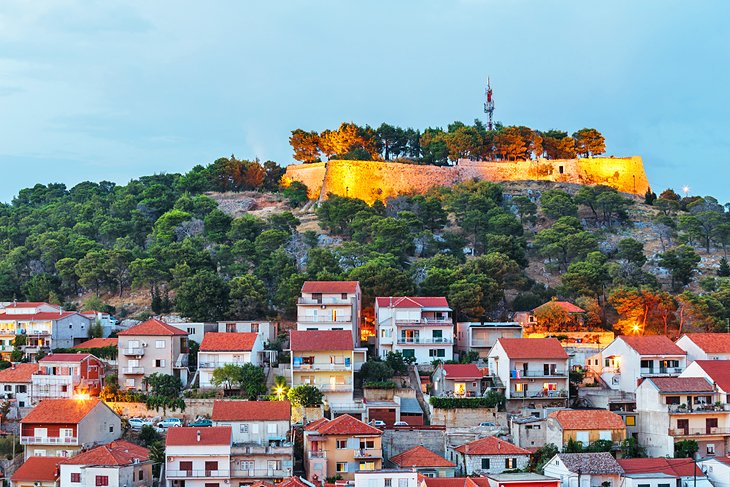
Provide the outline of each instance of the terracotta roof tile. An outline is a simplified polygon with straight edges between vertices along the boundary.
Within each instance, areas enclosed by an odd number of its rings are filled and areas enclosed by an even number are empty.
[[[118,333],[119,336],[188,336],[187,332],[156,319],[150,319]]]
[[[714,389],[711,383],[704,378],[700,377],[655,377],[653,378],[645,379],[654,383],[661,393],[691,392],[713,392]]]
[[[568,470],[575,473],[579,471],[583,474],[594,474],[598,475],[603,474],[619,474],[623,473],[623,469],[611,454],[606,452],[599,453],[559,453],[558,457],[565,465]]]
[[[554,338],[499,338],[497,343],[500,343],[510,359],[566,359],[569,357],[558,340]]]
[[[444,458],[428,449],[422,446],[417,446],[390,458],[391,462],[403,468],[420,467],[455,467],[454,463],[450,462]]]
[[[28,314],[0,314],[0,321],[6,322],[11,321],[51,321],[65,318],[72,315],[76,315],[83,316],[74,311],[67,311],[65,312],[44,312]]]
[[[79,363],[88,358],[94,356],[88,353],[52,353],[38,360],[39,363],[56,362],[64,362]]]
[[[167,432],[166,446],[187,446],[210,445],[226,445],[231,443],[231,438],[232,428],[229,426],[216,426],[212,427],[181,427],[169,428]],[[200,441],[198,441],[198,433],[200,433]]]
[[[13,302],[5,306],[5,308],[35,308],[44,305],[49,306],[53,306],[57,308],[62,308],[58,305],[54,305],[46,302]]]
[[[336,294],[347,293],[355,293],[358,287],[359,283],[358,281],[307,281],[303,284],[301,292],[304,293],[320,293],[327,294],[332,293]]]
[[[100,348],[114,346],[114,347],[118,346],[118,338],[93,338],[77,345],[73,348],[80,349],[85,349]]]
[[[698,360],[694,362],[709,376],[710,380],[717,384],[717,386],[725,392],[730,392],[730,367],[728,364],[729,361],[721,360]]]
[[[330,421],[326,418],[323,417],[316,420],[310,422],[306,425],[304,427],[304,431],[315,431],[324,423],[326,423]]]
[[[455,477],[451,478],[445,477],[426,477],[424,480],[427,487],[489,487],[489,483],[487,477]]]
[[[27,482],[34,481],[39,481],[54,482],[58,477],[58,465],[64,459],[61,457],[31,456],[20,465],[11,478],[13,482],[23,481]]]
[[[707,353],[730,353],[730,334],[724,333],[689,333],[684,334],[701,349]]]
[[[625,430],[625,424],[620,416],[610,411],[603,409],[581,410],[572,410],[559,410],[554,412],[549,415],[550,418],[554,418],[561,426],[565,430],[612,430],[614,429]]]
[[[555,306],[560,308],[564,311],[568,313],[584,313],[586,311],[572,303],[565,301],[551,301],[537,307],[532,310],[535,312],[539,309],[549,306]]]
[[[483,375],[482,371],[474,364],[446,364],[442,366],[446,374],[446,378],[451,380],[460,379],[481,379]]]
[[[346,330],[338,330],[324,331],[310,330],[302,331],[292,330],[290,333],[290,349],[295,352],[300,351],[317,351],[340,350],[353,350],[353,337],[351,332]]]
[[[32,374],[39,370],[38,364],[26,363],[19,363],[11,367],[0,371],[0,383],[30,383]]]
[[[230,400],[216,400],[214,403],[211,419],[215,421],[288,421],[291,417],[291,404],[287,401],[252,401]]]
[[[106,407],[99,398],[81,399],[46,399],[37,404],[21,421],[21,423],[51,423],[70,424],[77,423],[84,419],[89,412],[96,407]]]
[[[293,476],[283,479],[276,487],[311,487],[311,485],[303,481],[300,477]]]
[[[506,454],[529,455],[529,451],[506,441],[501,440],[494,436],[482,438],[460,446],[455,449],[457,451],[466,455],[499,455]]]
[[[141,462],[149,460],[149,450],[138,445],[122,440],[118,440],[105,445],[101,445],[62,461],[63,464],[86,465],[113,466],[120,466],[133,464],[135,460]]]
[[[449,308],[449,305],[445,297],[377,297],[376,300],[378,307],[383,308],[387,307],[402,308]]]
[[[621,459],[617,460],[619,464],[627,474],[650,473],[661,473],[681,477],[688,477],[693,475],[693,469],[695,474],[699,477],[704,477],[705,475],[697,465],[682,458],[631,458],[629,459]]]
[[[629,336],[622,335],[616,338],[622,340],[641,355],[686,355],[686,352],[679,347],[667,337],[663,335]]]
[[[199,348],[200,351],[252,351],[257,338],[259,337],[258,333],[252,332],[207,332],[204,336]]]
[[[321,424],[316,430],[319,434],[326,435],[382,435],[382,431],[359,420],[347,414],[346,414]]]

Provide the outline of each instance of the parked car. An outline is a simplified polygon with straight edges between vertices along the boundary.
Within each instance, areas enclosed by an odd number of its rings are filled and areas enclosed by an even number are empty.
[[[499,426],[498,425],[492,422],[482,422],[478,425],[481,427],[487,427],[491,428]]]
[[[146,426],[151,426],[153,425],[152,421],[149,420],[144,418],[135,417],[130,419],[129,418],[128,423],[131,429],[136,430],[140,430],[143,426],[148,425]]]
[[[380,420],[372,420],[368,423],[372,426],[379,428],[383,428],[387,425],[386,424],[384,421]]]
[[[394,426],[409,426],[409,424],[407,422],[403,421],[398,421],[394,423]]]
[[[167,418],[157,423],[158,428],[180,427],[184,426],[181,420],[177,418]]]
[[[195,421],[188,424],[189,427],[211,427],[214,423],[209,419],[204,418],[200,418]]]

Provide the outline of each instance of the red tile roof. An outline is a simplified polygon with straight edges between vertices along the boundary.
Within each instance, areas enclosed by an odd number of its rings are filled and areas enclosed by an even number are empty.
[[[378,307],[385,308],[385,307],[404,308],[449,308],[449,305],[445,297],[377,297],[376,300]]]
[[[213,427],[181,427],[169,428],[167,432],[166,446],[185,446],[208,445],[227,445],[231,443],[231,438],[232,428],[229,426],[217,426]],[[200,433],[200,439],[198,442],[198,433]]]
[[[291,417],[291,404],[287,401],[252,401],[230,400],[216,400],[214,403],[211,419],[215,421],[288,421]]]
[[[568,313],[584,313],[586,311],[572,303],[565,301],[551,301],[537,307],[532,310],[535,312],[539,309],[548,306],[555,306],[560,308],[564,311]]]
[[[498,341],[510,359],[566,359],[569,357],[558,340],[554,338],[499,338]]]
[[[64,362],[79,363],[88,358],[94,356],[88,353],[52,353],[38,360],[39,363],[48,362]]]
[[[188,336],[187,332],[156,319],[150,319],[118,333],[119,336]]]
[[[35,308],[44,305],[49,306],[53,306],[57,308],[62,308],[58,305],[56,305],[45,302],[13,302],[5,306],[5,308]]]
[[[451,380],[462,379],[481,379],[483,375],[482,371],[474,364],[446,364],[442,366],[446,374],[446,378]]]
[[[618,459],[617,461],[627,474],[654,473],[662,473],[674,476],[685,477],[693,476],[695,474],[699,477],[704,477],[705,475],[699,467],[694,463],[681,458],[632,458],[628,459]]]
[[[11,367],[0,371],[0,383],[27,383],[31,382],[31,376],[40,369],[39,368],[38,364],[26,363],[19,363]]]
[[[59,476],[58,469],[58,465],[63,459],[63,457],[30,456],[27,460],[25,460],[15,472],[11,479],[14,482],[23,481],[27,482],[34,481],[54,482]]]
[[[657,377],[645,379],[654,383],[661,393],[693,392],[713,392],[714,388],[711,383],[704,378],[700,377]]]
[[[118,346],[118,338],[93,338],[77,345],[73,348],[80,349],[102,348],[105,347],[114,346],[114,347]]]
[[[460,446],[454,450],[467,455],[501,455],[506,454],[529,455],[529,451],[506,441],[501,440],[494,436],[482,438]]]
[[[65,312],[44,312],[28,314],[0,314],[0,321],[4,322],[13,321],[52,321],[67,317],[78,313],[74,311],[67,311]]]
[[[284,479],[278,484],[275,485],[278,487],[310,487],[310,485],[302,481],[300,477],[293,476]]]
[[[451,478],[445,477],[426,477],[424,480],[427,487],[489,487],[489,479],[485,477],[455,477]]]
[[[556,419],[564,430],[612,430],[614,429],[625,430],[625,424],[620,416],[610,411],[603,409],[594,409],[592,410],[559,410],[550,414],[549,417]]]
[[[708,375],[710,380],[717,384],[717,386],[725,392],[730,392],[730,366],[728,365],[728,361],[722,360],[698,360],[694,362]]]
[[[84,465],[113,466],[120,466],[133,464],[135,460],[141,462],[149,460],[149,450],[145,448],[123,440],[118,440],[105,445],[101,445],[62,461],[63,464]]]
[[[319,425],[316,430],[319,434],[324,435],[382,435],[382,431],[359,420],[347,414],[345,414]]]
[[[722,333],[689,333],[684,334],[701,349],[707,353],[730,353],[730,334]]]
[[[632,336],[622,335],[617,338],[621,339],[632,348],[641,355],[686,355],[686,352],[679,347],[667,337],[662,335]]]
[[[323,424],[328,422],[330,421],[326,418],[323,417],[316,420],[310,422],[304,426],[304,431],[315,431]]]
[[[46,399],[37,404],[21,421],[21,423],[51,423],[70,424],[77,423],[84,419],[89,412],[96,407],[106,407],[99,398],[83,399],[84,400],[70,399]]]
[[[204,336],[199,348],[200,351],[251,351],[259,335],[254,332],[207,332]]]
[[[332,293],[336,294],[347,293],[355,293],[359,285],[359,281],[307,281],[303,284],[301,292],[304,293],[317,293],[328,294]]]
[[[295,352],[302,351],[317,351],[340,350],[353,350],[353,337],[351,332],[346,330],[340,330],[322,331],[310,330],[302,331],[292,330],[290,333],[290,349]]]
[[[390,458],[391,462],[403,468],[420,467],[455,467],[454,463],[450,462],[444,458],[428,449],[422,446],[417,446]]]

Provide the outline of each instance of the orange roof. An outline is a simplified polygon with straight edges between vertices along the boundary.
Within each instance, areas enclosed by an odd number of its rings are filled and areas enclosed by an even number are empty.
[[[5,306],[5,308],[33,308],[38,307],[43,305],[56,307],[57,308],[62,308],[58,305],[56,305],[45,302],[13,302]]]
[[[89,412],[97,406],[106,407],[99,398],[81,399],[44,399],[33,408],[21,421],[21,423],[53,423],[68,424],[77,423],[84,419]]]
[[[714,387],[705,378],[699,377],[656,377],[646,379],[654,383],[661,393],[697,392],[714,392]]]
[[[156,319],[150,319],[118,333],[119,336],[188,336],[187,332]]]
[[[629,459],[618,459],[617,461],[624,470],[626,474],[651,473],[662,473],[674,476],[689,477],[695,474],[699,477],[706,477],[703,471],[693,462],[680,458],[631,458]]]
[[[725,360],[698,360],[694,362],[708,375],[710,380],[717,384],[717,386],[725,392],[730,392],[730,368]]]
[[[317,351],[340,350],[353,350],[353,337],[351,332],[346,330],[328,330],[324,331],[314,330],[301,331],[293,330],[290,333],[290,347],[291,351]]]
[[[446,364],[442,366],[446,374],[446,378],[451,380],[460,379],[481,379],[483,375],[482,371],[474,364]]]
[[[51,321],[60,319],[80,313],[73,311],[67,311],[65,312],[45,312],[25,314],[0,314],[0,321],[6,322],[7,321]]]
[[[23,462],[10,479],[14,482],[21,481],[41,481],[54,482],[59,476],[58,466],[64,457],[31,456]]]
[[[501,440],[494,436],[482,438],[460,446],[454,450],[467,455],[499,455],[506,454],[529,455],[529,451],[506,441]]]
[[[555,306],[560,308],[564,311],[568,313],[584,313],[586,311],[572,303],[565,301],[551,301],[537,307],[532,310],[535,312],[539,309],[548,306]]]
[[[77,349],[83,349],[100,348],[112,346],[118,346],[118,338],[93,338],[83,342],[73,347]]]
[[[382,431],[359,420],[347,414],[345,414],[319,425],[316,430],[319,434],[326,435],[382,435]]]
[[[79,363],[88,358],[94,356],[88,353],[50,353],[50,354],[42,358],[38,361],[39,363],[44,362],[66,362]]]
[[[199,348],[200,351],[251,351],[259,335],[254,332],[207,332],[204,336],[201,344]]]
[[[277,421],[290,420],[291,416],[291,404],[287,401],[253,401],[231,400],[216,400],[214,403],[211,419],[215,421]]]
[[[376,300],[378,307],[385,308],[385,307],[404,308],[449,308],[449,305],[445,297],[377,297]]]
[[[622,335],[617,338],[622,340],[641,355],[686,355],[686,352],[679,347],[667,337],[663,335],[631,336]]]
[[[418,467],[455,467],[454,463],[450,462],[444,458],[428,449],[422,446],[417,446],[390,458],[391,462],[403,468]]]
[[[318,293],[327,294],[332,293],[336,294],[347,293],[355,293],[359,285],[359,281],[307,281],[303,284],[301,292],[304,293]]]
[[[499,338],[498,341],[510,359],[566,359],[569,357],[558,340],[554,338]]]
[[[323,417],[316,420],[310,422],[306,425],[304,427],[304,431],[315,431],[324,423],[326,423],[330,421],[326,418]]]
[[[489,487],[489,479],[485,477],[455,477],[451,478],[445,477],[426,477],[424,480],[427,487]]]
[[[730,353],[730,334],[722,333],[689,333],[684,334],[701,349],[707,353]]]
[[[293,476],[283,479],[276,487],[311,487],[308,483],[303,482],[300,477]]]
[[[0,383],[27,383],[31,382],[31,376],[40,369],[39,368],[38,364],[26,363],[19,363],[1,371],[0,372]]]
[[[232,429],[230,426],[216,426],[214,427],[181,427],[169,428],[167,432],[166,446],[185,446],[208,445],[230,445]]]
[[[130,465],[136,460],[140,462],[149,460],[149,450],[145,448],[123,440],[118,440],[105,445],[101,445],[62,461],[66,464],[83,465],[116,466]]]
[[[625,424],[620,416],[610,411],[603,409],[594,409],[590,410],[558,410],[548,416],[557,420],[564,430],[598,430],[625,429]]]

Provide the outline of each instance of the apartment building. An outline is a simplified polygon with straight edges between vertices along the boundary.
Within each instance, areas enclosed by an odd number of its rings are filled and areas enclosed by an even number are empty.
[[[0,391],[4,399],[9,400],[16,406],[21,408],[30,406],[33,402],[32,385],[32,377],[39,369],[39,365],[32,363],[14,363],[8,368],[0,371]]]
[[[546,443],[551,443],[555,445],[562,451],[566,444],[571,440],[579,442],[585,448],[599,440],[609,441],[617,448],[626,438],[626,426],[622,417],[610,411],[603,409],[594,409],[582,410],[564,409],[550,413],[546,420]]]
[[[225,426],[199,428],[191,427],[183,427],[169,428],[166,437],[166,453],[165,473],[166,487],[223,487],[230,484],[231,478],[231,427]]]
[[[217,332],[252,332],[260,334],[264,344],[275,341],[278,337],[279,328],[278,323],[274,323],[267,321],[219,321],[217,324],[218,327]]]
[[[301,295],[297,303],[297,331],[321,331],[346,330],[350,332],[353,345],[357,346],[360,342],[361,291],[358,281],[306,281],[302,286]]]
[[[460,356],[471,351],[477,352],[480,358],[487,359],[490,351],[498,339],[503,338],[522,338],[523,334],[523,327],[517,322],[457,322],[456,327],[456,349]]]
[[[33,393],[34,400],[40,400],[50,398],[65,398],[98,396],[103,387],[104,374],[104,365],[100,359],[89,353],[53,353],[44,357],[38,361],[39,369],[32,377]]]
[[[400,352],[404,357],[414,358],[417,364],[429,364],[435,360],[453,360],[454,328],[451,310],[445,297],[377,297],[375,303],[375,314],[377,323],[376,338],[377,354],[384,359],[389,352]]]
[[[456,464],[447,460],[441,456],[428,449],[423,446],[419,445],[389,458],[389,462],[393,464],[397,467],[406,470],[411,469],[426,477],[454,477],[455,474]]]
[[[495,436],[487,436],[448,450],[451,458],[458,466],[459,475],[471,476],[476,475],[499,474],[508,470],[525,469],[529,462],[531,452],[506,441],[499,439]]]
[[[119,383],[120,387],[128,389],[144,389],[143,377],[156,373],[178,376],[185,386],[188,380],[188,343],[187,332],[158,320],[151,319],[118,333],[118,353]]]
[[[59,482],[61,486],[86,487],[112,486],[121,487],[143,487],[152,485],[152,463],[149,458],[149,451],[141,446],[122,440],[118,440],[107,444],[98,446],[61,461],[59,471]]]
[[[245,364],[259,365],[262,363],[263,343],[261,337],[258,333],[239,333],[235,332],[229,333],[210,332],[205,335],[199,348],[198,357],[198,368],[201,388],[208,388],[215,387],[212,381],[214,369],[229,365],[241,366]]]
[[[677,346],[687,353],[687,364],[699,360],[730,360],[730,334],[722,333],[686,333],[675,342]]]

